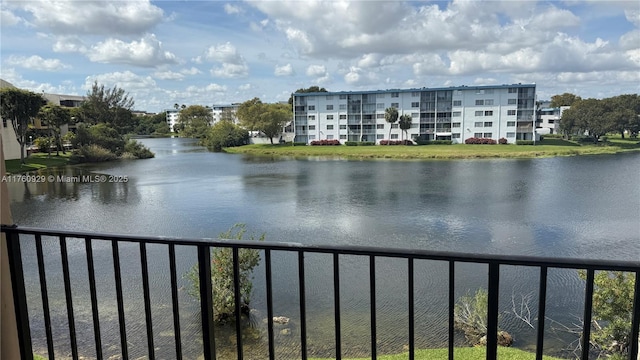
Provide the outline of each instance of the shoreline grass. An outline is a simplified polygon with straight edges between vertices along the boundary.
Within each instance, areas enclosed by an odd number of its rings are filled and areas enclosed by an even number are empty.
[[[459,159],[476,159],[509,158],[517,159],[585,155],[610,154],[633,151],[640,151],[640,142],[627,140],[612,140],[605,144],[591,145],[583,145],[570,141],[559,139],[545,139],[535,146],[529,145],[469,145],[465,144],[409,146],[397,145],[386,146],[382,145],[370,146],[305,146],[299,145],[294,147],[290,144],[273,145],[256,144],[223,149],[228,153],[258,155],[301,157],[319,157],[353,159],[385,159],[418,160],[440,159],[444,160]]]
[[[498,347],[498,358],[502,360],[534,360],[537,356],[533,353],[518,349],[509,347]],[[455,357],[461,359],[482,359],[486,358],[486,347],[465,347],[463,348],[454,348]],[[440,349],[433,349],[415,350],[415,360],[448,360],[448,349],[442,348]],[[408,352],[391,355],[382,355],[376,357],[380,360],[405,360],[409,358]],[[542,360],[563,360],[560,358],[544,355]],[[335,358],[308,358],[311,360],[329,360]],[[368,360],[372,358],[349,358],[349,360]]]
[[[64,166],[70,163],[71,152],[69,151],[65,154],[60,153],[60,155],[51,154],[51,157],[48,157],[47,153],[36,153],[32,154],[27,158],[25,158],[25,164],[21,164],[19,159],[5,160],[5,165],[7,174],[15,174],[44,169],[53,167]]]

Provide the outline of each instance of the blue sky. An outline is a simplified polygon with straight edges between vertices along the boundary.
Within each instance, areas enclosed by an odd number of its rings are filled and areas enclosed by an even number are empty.
[[[240,102],[256,97],[268,102],[287,100],[290,93],[299,88],[318,85],[334,91],[520,83],[536,83],[540,100],[565,92],[597,98],[640,92],[640,3],[636,1],[396,1],[141,1],[1,1],[0,77],[19,87],[39,92],[84,95],[95,80],[109,87],[116,85],[130,93],[136,101],[135,109],[154,112],[173,107],[174,103],[207,105]]]

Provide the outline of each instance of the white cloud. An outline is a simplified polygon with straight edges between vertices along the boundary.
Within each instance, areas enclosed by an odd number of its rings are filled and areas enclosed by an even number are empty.
[[[227,88],[226,86],[220,85],[215,83],[211,83],[204,87],[190,86],[185,89],[190,93],[194,94],[213,93],[211,92],[218,93],[222,93],[226,92]]]
[[[180,72],[166,71],[158,71],[153,74],[153,75],[156,79],[165,80],[182,80],[185,78],[184,74],[178,73]]]
[[[274,74],[276,76],[291,76],[295,73],[293,68],[291,64],[285,64],[287,65],[280,66],[276,65],[275,67]]]
[[[87,52],[88,48],[83,42],[83,41],[78,38],[74,36],[62,36],[58,37],[53,46],[53,51],[61,53],[71,53],[76,52],[83,53]]]
[[[134,41],[127,43],[120,40],[111,38],[92,46],[87,55],[91,61],[107,63],[120,63],[146,67],[153,67],[164,64],[173,64],[177,63],[176,57],[173,53],[162,50],[161,42],[156,39],[154,34],[144,36],[140,41]]]
[[[86,77],[83,88],[87,90],[91,89],[92,84],[96,81],[100,84],[104,84],[108,88],[115,86],[124,89],[133,93],[134,90],[152,91],[156,86],[155,81],[149,76],[141,76],[129,71],[122,72],[115,72]]]
[[[324,76],[326,75],[327,71],[325,66],[323,65],[309,65],[306,71],[306,75],[311,77]]]
[[[637,27],[640,27],[640,8],[636,3],[635,9],[626,9],[624,12],[627,20],[632,23]]]
[[[635,29],[621,36],[619,42],[620,47],[624,50],[631,50],[640,48],[640,29]]]
[[[187,68],[180,70],[180,73],[187,75],[196,75],[201,73],[202,72],[198,69],[194,67],[190,67],[192,68],[186,69]]]
[[[97,1],[69,1],[43,0],[41,1],[27,1],[20,3],[23,9],[31,13],[33,17],[32,21],[36,26],[46,28],[56,34],[101,34],[105,35],[124,34],[142,34],[150,30],[163,20],[163,10],[147,0],[123,0],[115,2]]]
[[[5,9],[1,9],[3,10],[0,10],[0,25],[3,27],[15,26],[23,20],[21,18],[15,15],[10,11]]]
[[[70,66],[64,64],[58,59],[45,59],[36,55],[28,57],[14,56],[10,56],[5,62],[10,65],[22,67],[28,69],[43,71],[58,71],[64,69],[70,68]]]
[[[244,84],[239,86],[238,85],[238,89],[244,91],[252,89],[252,85],[250,84]]]
[[[216,77],[226,78],[230,78],[245,77],[248,75],[249,69],[246,64],[241,64],[223,63],[222,67],[218,67],[211,69],[211,74]]]
[[[344,75],[344,79],[347,84],[357,86],[363,86],[372,84],[378,81],[378,75],[374,72],[366,72],[359,68],[355,67],[350,67],[348,72]]]
[[[224,9],[227,14],[238,14],[242,12],[242,10],[239,6],[232,4],[227,3],[227,4],[224,5]]]

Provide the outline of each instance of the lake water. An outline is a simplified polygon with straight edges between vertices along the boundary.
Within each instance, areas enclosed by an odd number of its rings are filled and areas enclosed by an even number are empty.
[[[56,170],[56,174],[103,174],[129,177],[126,183],[80,183],[8,184],[14,222],[20,225],[59,229],[184,237],[214,237],[237,223],[245,223],[251,233],[266,233],[266,240],[331,245],[359,245],[497,254],[632,260],[640,260],[640,153],[630,154],[519,160],[396,161],[381,160],[355,161],[316,158],[288,159],[211,153],[187,139],[143,139],[156,154],[156,158],[77,166]],[[406,262],[381,258],[377,263],[377,297],[379,348],[381,352],[401,352],[407,341],[406,280]],[[343,354],[367,356],[369,348],[368,258],[346,257],[341,258]],[[416,339],[418,347],[445,346],[447,263],[416,262]],[[333,356],[333,296],[331,256],[311,255],[306,257],[307,300],[310,355]],[[278,358],[298,358],[297,266],[292,254],[274,253],[274,303],[276,315],[292,317],[289,336],[276,331]],[[161,246],[149,247],[156,353],[162,358],[172,358],[173,348],[167,249]],[[138,247],[121,247],[130,352],[133,358],[147,354]],[[535,332],[513,316],[511,300],[538,290],[536,270],[503,266],[501,274],[501,327],[515,334],[517,347],[528,348],[535,342]],[[106,357],[120,353],[110,244],[97,242],[94,246],[99,282],[101,328]],[[553,270],[549,276],[549,316],[560,322],[572,322],[581,314],[584,285],[571,270]],[[262,264],[255,272],[252,324],[255,336],[246,343],[247,358],[264,358],[266,304],[264,300],[264,271]],[[30,297],[29,310],[37,349],[46,349],[37,284],[34,247],[25,243],[24,258]],[[186,358],[197,358],[200,353],[198,304],[181,290],[181,320]],[[89,299],[84,245],[70,238],[68,245],[76,305]],[[458,265],[456,291],[461,296],[486,286],[486,266]],[[59,246],[47,242],[47,278],[54,304],[63,296]],[[93,351],[90,309],[76,306],[81,349],[90,357]],[[66,318],[61,309],[53,314],[56,351],[68,355]],[[546,336],[549,352],[557,352],[569,338],[550,324]],[[180,275],[197,262],[194,249],[178,248]],[[220,347],[234,348],[224,327],[218,333]]]

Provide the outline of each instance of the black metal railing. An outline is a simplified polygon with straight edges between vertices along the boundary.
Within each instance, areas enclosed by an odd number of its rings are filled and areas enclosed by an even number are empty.
[[[545,320],[549,269],[581,269],[586,271],[586,284],[580,360],[589,359],[594,282],[595,271],[620,271],[634,273],[636,278],[634,291],[631,340],[629,350],[629,360],[636,360],[638,353],[638,339],[640,323],[640,262],[471,254],[432,251],[351,246],[319,246],[290,243],[257,242],[132,236],[51,230],[1,225],[1,232],[6,233],[21,355],[22,359],[33,359],[21,247],[22,242],[35,240],[48,353],[51,360],[55,357],[42,243],[42,236],[57,238],[60,246],[70,345],[73,359],[79,359],[74,314],[66,239],[84,239],[88,273],[96,357],[103,360],[92,242],[98,240],[111,242],[122,359],[129,359],[122,283],[119,244],[136,242],[140,247],[148,358],[155,359],[154,330],[152,322],[147,250],[147,244],[163,244],[168,246],[171,287],[171,296],[176,359],[183,359],[179,314],[175,246],[191,246],[197,248],[200,304],[204,359],[216,359],[211,272],[211,248],[221,247],[232,248],[235,298],[235,336],[238,359],[243,359],[239,273],[239,249],[250,248],[264,251],[269,359],[275,359],[273,308],[273,282],[272,251],[292,252],[297,255],[299,294],[301,359],[307,359],[307,318],[305,290],[305,254],[316,253],[331,254],[333,261],[335,359],[342,359],[342,345],[340,299],[340,256],[353,255],[368,257],[370,297],[370,333],[371,359],[377,359],[376,292],[376,258],[407,259],[408,317],[408,347],[410,360],[415,358],[414,260],[434,260],[448,262],[448,358],[454,360],[454,315],[455,301],[454,292],[456,263],[472,263],[488,265],[487,359],[497,359],[500,266],[525,266],[539,269],[539,290],[536,359],[541,360],[543,355]]]

